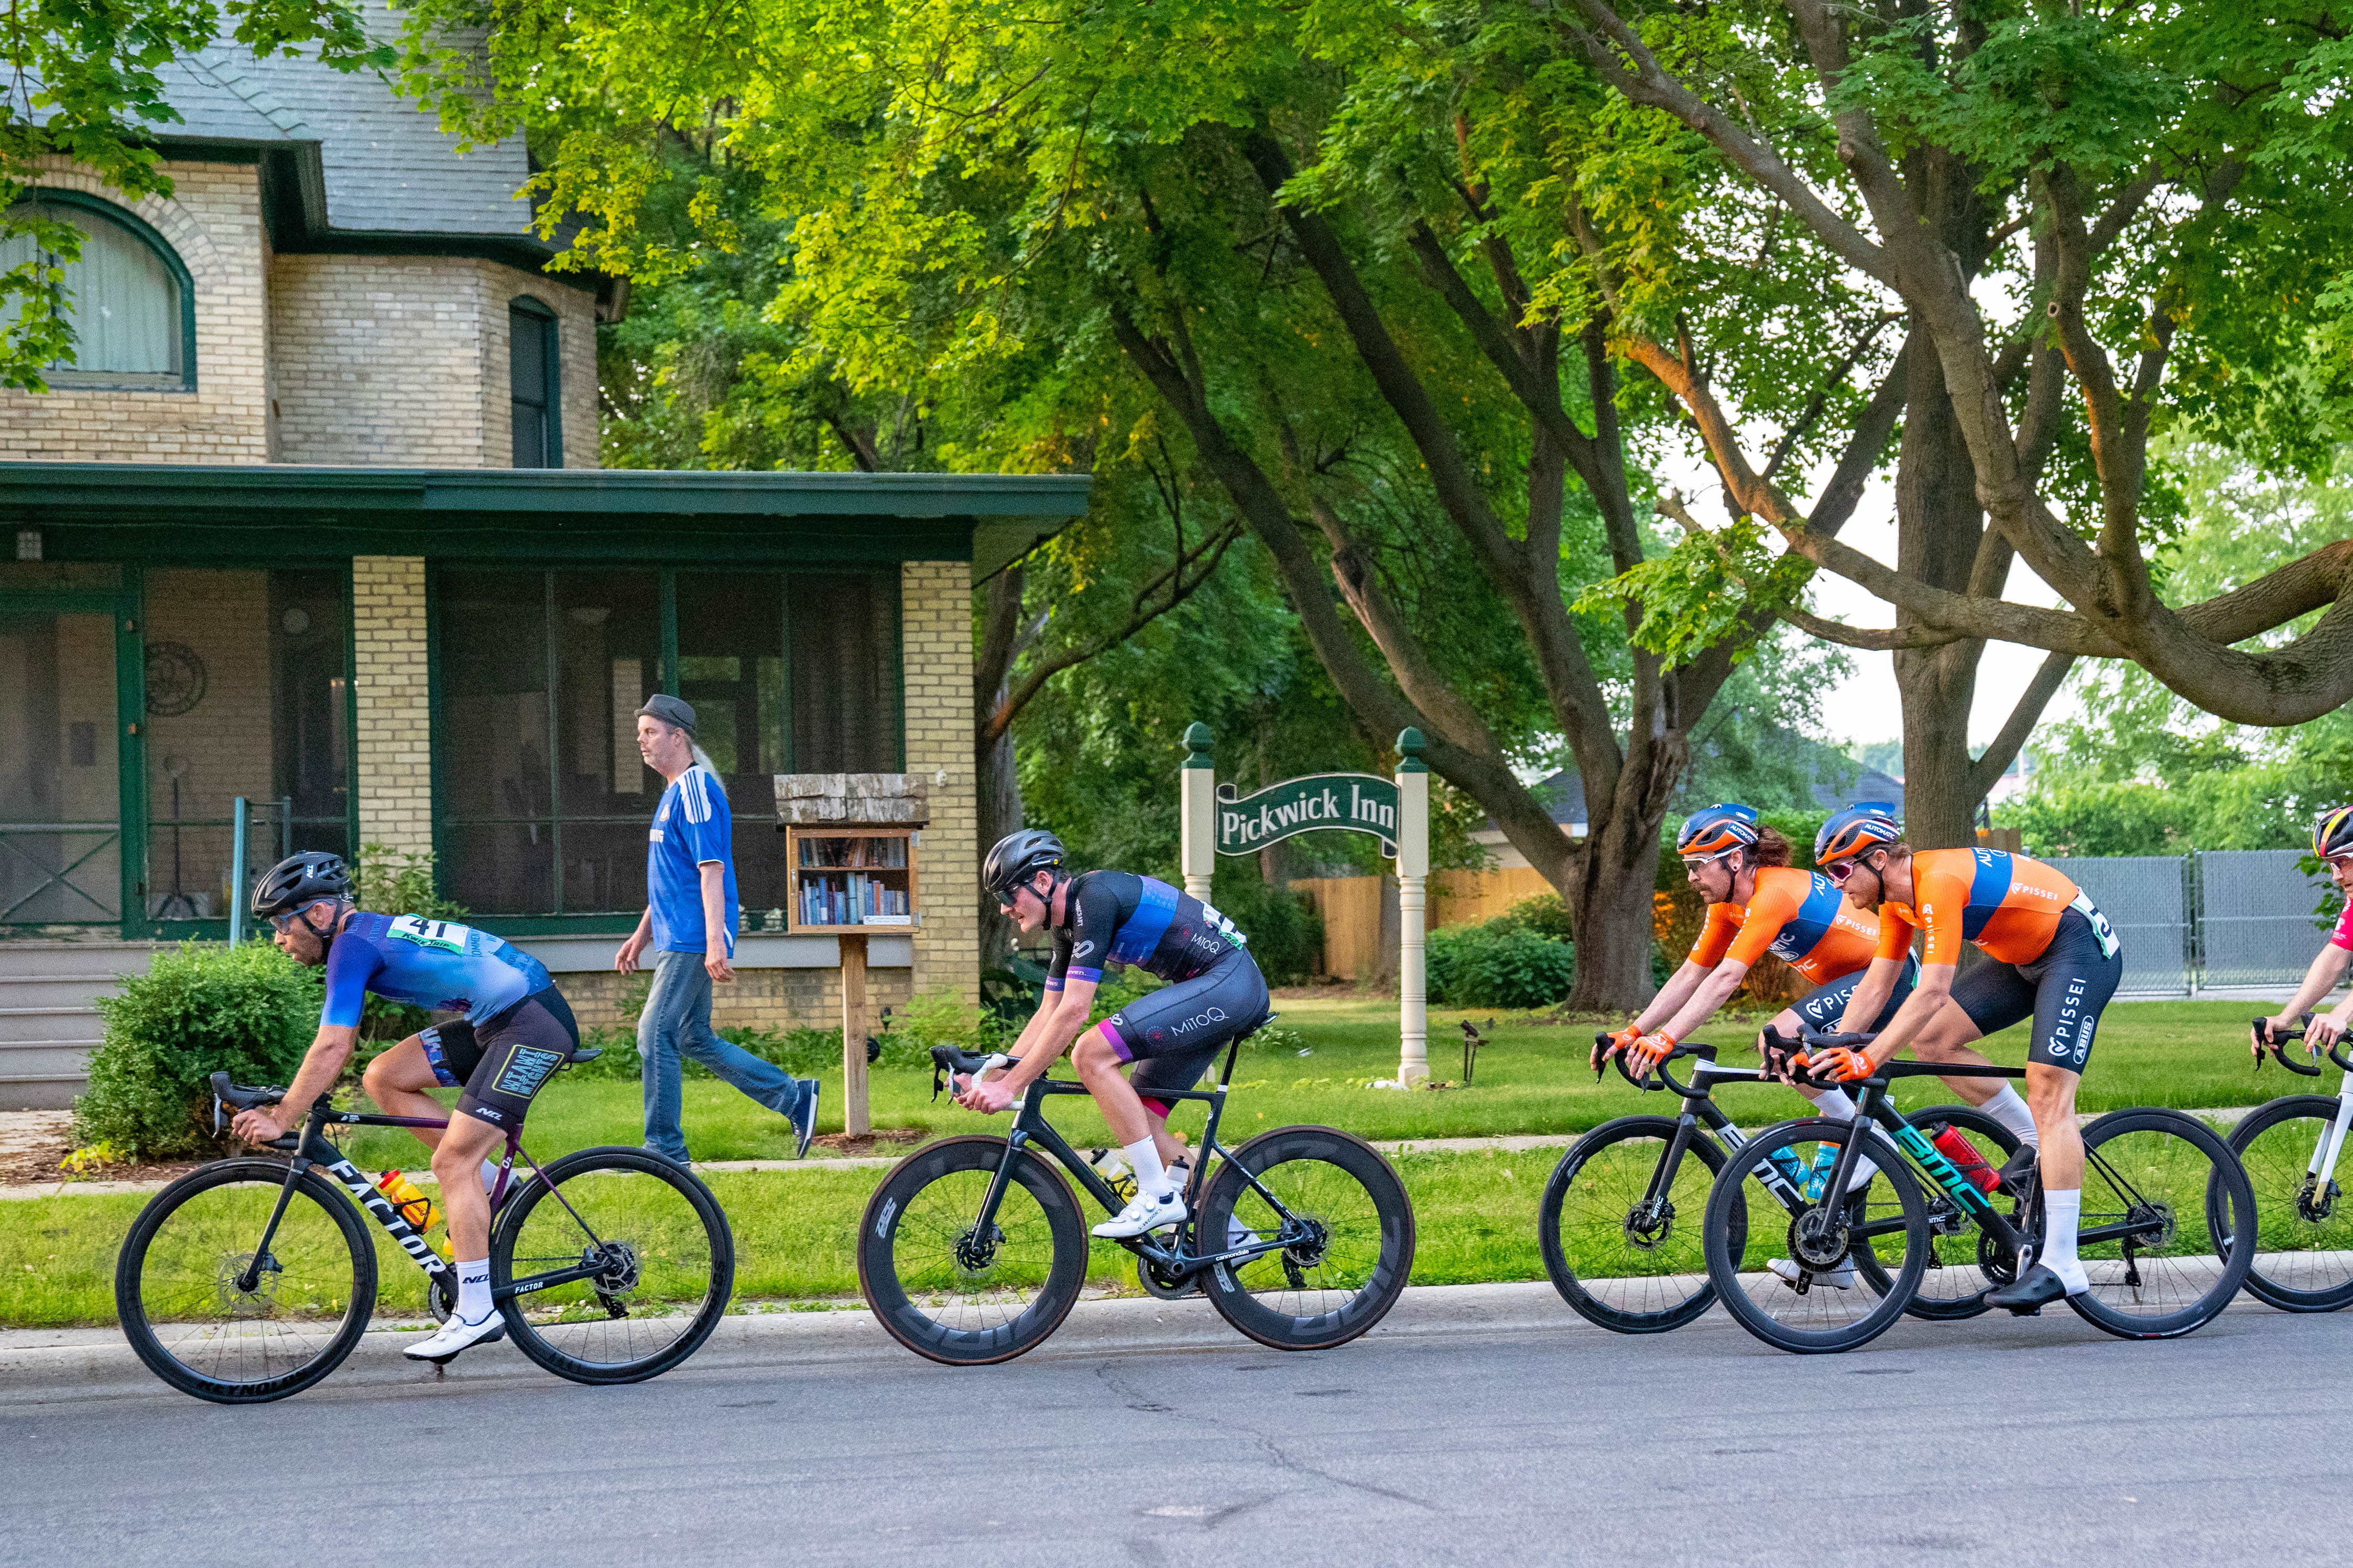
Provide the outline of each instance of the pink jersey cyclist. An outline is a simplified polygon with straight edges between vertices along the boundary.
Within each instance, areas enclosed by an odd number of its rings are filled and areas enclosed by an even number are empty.
[[[2332,880],[2348,902],[2330,936],[2313,961],[2294,998],[2282,1013],[2263,1021],[2261,1035],[2295,1027],[2301,1016],[2316,1008],[2337,984],[2353,960],[2353,805],[2342,805],[2322,812],[2313,827],[2313,853],[2326,863]],[[2314,1017],[2307,1032],[2307,1042],[2316,1048],[2325,1048],[2353,1029],[2353,995],[2349,995],[2332,1011]],[[2259,1037],[2253,1046],[2259,1057],[2265,1044]]]

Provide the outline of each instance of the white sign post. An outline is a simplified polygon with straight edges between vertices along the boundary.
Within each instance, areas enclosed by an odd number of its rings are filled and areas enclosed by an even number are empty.
[[[1399,887],[1401,1051],[1398,1087],[1409,1087],[1428,1079],[1425,946],[1427,888],[1429,867],[1429,771],[1421,757],[1425,738],[1411,727],[1398,736],[1400,762],[1393,782],[1360,773],[1310,775],[1265,786],[1246,798],[1220,797],[1210,753],[1211,732],[1197,721],[1184,733],[1187,754],[1180,771],[1181,813],[1180,865],[1187,894],[1209,902],[1216,855],[1249,855],[1299,832],[1333,829],[1364,832],[1377,837],[1385,856],[1393,857]]]

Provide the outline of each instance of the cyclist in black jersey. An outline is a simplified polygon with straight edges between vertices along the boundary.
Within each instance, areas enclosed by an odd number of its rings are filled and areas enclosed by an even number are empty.
[[[1267,984],[1232,923],[1214,909],[1157,879],[1113,870],[1069,875],[1060,840],[1041,830],[1025,830],[1002,839],[987,858],[985,884],[1023,931],[1050,927],[1055,942],[1044,998],[1010,1052],[1018,1060],[1002,1077],[974,1082],[956,1098],[968,1108],[992,1114],[1006,1110],[1067,1050],[1136,1173],[1138,1194],[1117,1216],[1094,1227],[1096,1236],[1124,1239],[1182,1222],[1187,1213],[1181,1191],[1166,1172],[1181,1147],[1166,1131],[1169,1103],[1153,1093],[1190,1089],[1229,1041],[1258,1025],[1271,1006]],[[1086,1024],[1103,968],[1132,964],[1172,983],[1089,1029]]]

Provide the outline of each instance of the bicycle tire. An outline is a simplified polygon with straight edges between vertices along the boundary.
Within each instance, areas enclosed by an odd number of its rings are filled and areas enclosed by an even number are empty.
[[[2253,1297],[2280,1310],[2301,1313],[2335,1311],[2353,1302],[2353,1206],[2339,1194],[2304,1194],[2311,1155],[2334,1122],[2341,1106],[2336,1096],[2290,1096],[2266,1103],[2240,1121],[2227,1141],[2247,1175],[2256,1205],[2257,1246],[2243,1288]],[[2219,1224],[2220,1185],[2209,1195],[2209,1233],[2226,1234],[2228,1224]],[[2278,1158],[2273,1157],[2273,1143],[2258,1144],[2282,1126],[2302,1122],[2305,1130],[2276,1139]]]
[[[1236,1221],[1269,1240],[1284,1222],[1248,1180],[1256,1176],[1295,1216],[1316,1227],[1317,1241],[1203,1271],[1202,1292],[1233,1328],[1259,1343],[1287,1351],[1331,1349],[1367,1332],[1392,1308],[1409,1278],[1417,1237],[1411,1199],[1389,1162],[1366,1142],[1329,1127],[1302,1125],[1270,1130],[1236,1149],[1219,1168],[1204,1194],[1196,1234],[1206,1237],[1231,1237]]]
[[[2224,1309],[2243,1285],[2253,1257],[2256,1234],[2254,1195],[2244,1171],[2225,1142],[2203,1122],[2184,1113],[2155,1108],[2134,1108],[2107,1113],[2084,1128],[2085,1164],[2081,1226],[2084,1235],[2149,1212],[2147,1233],[2158,1243],[2137,1251],[2163,1264],[2162,1273],[2180,1288],[2200,1287],[2171,1312],[2126,1311],[2120,1303],[2147,1290],[2135,1252],[2119,1242],[2079,1243],[2078,1257],[2092,1279],[2092,1288],[2065,1300],[2084,1321],[2118,1337],[2139,1340],[2172,1338],[2193,1331]],[[2120,1141],[2137,1135],[2169,1138],[2190,1146],[2185,1152],[2157,1142],[2125,1149]],[[2226,1244],[2217,1252],[2211,1226],[2223,1216],[2216,1205],[2228,1204]],[[2168,1174],[2166,1166],[2174,1164],[2163,1200],[2147,1196]],[[2181,1222],[2185,1215],[2195,1215],[2200,1231],[2189,1235]],[[2112,1245],[2123,1255],[2121,1262],[2106,1256]]]
[[[1907,1315],[1931,1321],[1963,1321],[1989,1310],[1984,1296],[2010,1277],[1990,1278],[1984,1269],[1984,1232],[1948,1196],[1929,1184],[1920,1184],[1930,1224],[1929,1249],[1921,1281],[1905,1308]],[[1976,1108],[1959,1105],[1928,1107],[1906,1115],[1906,1122],[1919,1129],[1943,1122],[1972,1139],[1992,1142],[2000,1152],[1988,1163],[1997,1171],[2022,1142],[2007,1126]],[[1857,1259],[1859,1268],[1885,1279],[1875,1257]]]
[[[902,1160],[877,1188],[860,1219],[856,1255],[861,1291],[883,1329],[909,1351],[949,1365],[978,1365],[1006,1362],[1036,1347],[1059,1327],[1079,1298],[1089,1262],[1089,1242],[1079,1207],[1060,1173],[1029,1151],[1018,1151],[997,1218],[996,1237],[977,1254],[972,1216],[1010,1146],[1002,1137],[970,1135],[935,1142]],[[1016,1312],[988,1300],[990,1277],[1002,1269],[998,1291],[1015,1295],[1036,1276],[1036,1289]],[[924,1235],[911,1238],[913,1289],[899,1258],[898,1241],[916,1228]],[[1007,1234],[1008,1206],[1020,1203],[1018,1194],[1034,1203],[1034,1213],[1013,1215],[1017,1235]],[[1000,1263],[1001,1249],[1017,1241],[1022,1248],[1016,1261]],[[950,1314],[936,1316],[919,1297]]]
[[[1853,1123],[1812,1117],[1769,1127],[1728,1157],[1711,1191],[1704,1224],[1704,1242],[1711,1279],[1725,1310],[1757,1338],[1794,1354],[1837,1352],[1857,1348],[1877,1337],[1901,1317],[1923,1273],[1929,1240],[1926,1205],[1895,1146],[1873,1128],[1864,1132],[1863,1152],[1877,1167],[1869,1189],[1847,1201],[1895,1205],[1895,1215],[1883,1214],[1875,1223],[1895,1225],[1904,1249],[1900,1268],[1883,1272],[1884,1289],[1858,1267],[1854,1285],[1840,1290],[1824,1283],[1822,1319],[1863,1299],[1846,1300],[1856,1286],[1871,1285],[1870,1305],[1826,1327],[1808,1328],[1784,1321],[1771,1310],[1788,1296],[1803,1314],[1813,1288],[1801,1293],[1767,1272],[1746,1269],[1745,1254],[1730,1250],[1731,1221],[1744,1201],[1761,1210],[1766,1206],[1742,1192],[1752,1171],[1777,1167],[1776,1152],[1810,1166],[1818,1144],[1852,1136]],[[1823,1205],[1810,1204],[1790,1221],[1792,1245],[1799,1226],[1823,1212]],[[1884,1199],[1871,1196],[1883,1180],[1890,1191]],[[1751,1245],[1765,1243],[1766,1237],[1752,1231]]]
[[[491,1276],[494,1291],[515,1283],[517,1249],[528,1262],[551,1268],[565,1259],[582,1262],[599,1249],[615,1260],[608,1275],[499,1301],[510,1338],[527,1358],[554,1374],[585,1384],[609,1385],[645,1381],[680,1365],[709,1339],[732,1300],[734,1265],[732,1228],[709,1188],[689,1170],[639,1148],[607,1146],[577,1151],[544,1165],[500,1211],[491,1242]],[[645,1306],[668,1307],[690,1300],[691,1310],[647,1314]],[[668,1187],[680,1202],[665,1202],[639,1178]],[[598,1176],[628,1177],[630,1184],[608,1189]],[[694,1239],[699,1226],[702,1250],[698,1263]],[[619,1355],[590,1355],[617,1349]]]
[[[1569,1149],[1555,1167],[1539,1202],[1538,1237],[1546,1272],[1562,1299],[1585,1320],[1617,1333],[1640,1334],[1671,1331],[1702,1316],[1715,1300],[1696,1227],[1684,1219],[1682,1250],[1671,1253],[1678,1214],[1672,1191],[1662,1213],[1637,1213],[1679,1124],[1674,1118],[1644,1115],[1619,1118],[1592,1130]],[[1569,1257],[1572,1246],[1563,1240],[1564,1216],[1581,1184],[1591,1197],[1592,1226],[1583,1226],[1573,1249],[1587,1258],[1600,1256],[1609,1245],[1601,1226],[1614,1209],[1620,1216],[1616,1227],[1630,1251],[1641,1258],[1690,1262],[1690,1268],[1647,1274],[1613,1273],[1608,1261],[1581,1276]],[[1725,1163],[1725,1154],[1713,1136],[1696,1133],[1686,1153],[1709,1187]],[[1613,1160],[1610,1152],[1638,1141],[1657,1142],[1657,1154],[1646,1166],[1641,1156]],[[1703,1190],[1690,1194],[1690,1206],[1704,1213],[1707,1194]],[[1640,1298],[1643,1310],[1628,1310],[1628,1298]],[[1746,1213],[1739,1219],[1745,1242]]]
[[[164,1383],[195,1397],[222,1405],[261,1404],[302,1392],[330,1374],[355,1348],[373,1314],[377,1289],[377,1261],[360,1214],[343,1191],[314,1168],[300,1173],[272,1247],[276,1279],[264,1289],[238,1291],[227,1266],[251,1263],[251,1250],[235,1246],[239,1235],[255,1243],[288,1178],[285,1163],[258,1157],[216,1161],[178,1179],[151,1199],[137,1216],[117,1258],[115,1291],[121,1326],[140,1360]],[[297,1361],[274,1372],[274,1336],[262,1325],[327,1321],[276,1311],[291,1273],[298,1291],[325,1287],[347,1295],[337,1327],[322,1338],[284,1336],[308,1347]],[[158,1245],[177,1246],[166,1226],[207,1194],[232,1184],[251,1187],[251,1194],[219,1204],[220,1214],[188,1228],[189,1272],[177,1280],[165,1279],[165,1260],[155,1256]],[[348,1256],[348,1276],[338,1274],[330,1260],[317,1277],[284,1267],[290,1238],[323,1255],[332,1251],[319,1221],[326,1220]],[[190,1335],[167,1342],[152,1309],[177,1302],[185,1311],[202,1314],[209,1299],[214,1311],[183,1321],[197,1326]],[[178,1354],[199,1343],[218,1350],[222,1364],[210,1373]],[[219,1376],[230,1354],[259,1375]]]

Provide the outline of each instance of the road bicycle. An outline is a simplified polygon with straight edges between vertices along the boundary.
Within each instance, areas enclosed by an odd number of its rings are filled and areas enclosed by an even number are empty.
[[[2239,1121],[2227,1141],[2245,1169],[2254,1195],[2258,1235],[2255,1255],[2243,1288],[2255,1298],[2280,1310],[2296,1312],[2332,1311],[2353,1302],[2353,1206],[2346,1205],[2335,1173],[2353,1118],[2353,1063],[2338,1041],[2327,1047],[2327,1058],[2346,1072],[2337,1096],[2291,1095],[2264,1103]],[[2306,1014],[2298,1029],[2277,1032],[2268,1048],[2276,1061],[2298,1076],[2319,1077],[2323,1069],[2291,1059],[2284,1044],[2306,1039],[2312,1015]],[[2258,1016],[2252,1026],[2260,1040],[2265,1020]]]
[[[448,1121],[337,1110],[322,1096],[301,1130],[266,1146],[291,1158],[239,1157],[213,1162],[169,1184],[141,1211],[120,1254],[114,1289],[123,1332],[145,1365],[175,1389],[220,1404],[283,1399],[324,1379],[357,1345],[377,1303],[377,1254],[361,1221],[364,1210],[427,1277],[427,1304],[438,1321],[456,1304],[456,1274],[410,1220],[326,1139],[328,1126],[448,1127]],[[491,1201],[491,1285],[507,1335],[533,1363],[576,1383],[601,1384],[644,1381],[680,1364],[708,1339],[731,1298],[733,1275],[733,1234],[715,1199],[693,1173],[652,1152],[618,1146],[582,1149],[542,1166],[522,1150],[520,1129],[510,1128]],[[215,1136],[225,1131],[227,1113],[282,1101],[284,1088],[238,1086],[212,1074]],[[519,1155],[532,1174],[516,1178]]]
[[[1394,1169],[1369,1143],[1327,1126],[1290,1126],[1266,1131],[1230,1150],[1217,1136],[1240,1041],[1269,1020],[1263,1017],[1234,1039],[1215,1089],[1155,1092],[1160,1100],[1206,1101],[1208,1116],[1184,1191],[1188,1220],[1170,1230],[1115,1243],[1135,1255],[1158,1295],[1180,1294],[1196,1280],[1213,1307],[1243,1335],[1277,1350],[1328,1350],[1366,1332],[1393,1307],[1409,1277],[1417,1239],[1411,1202]],[[944,1138],[905,1157],[876,1189],[860,1223],[856,1258],[862,1293],[888,1333],[914,1352],[950,1365],[1008,1361],[1040,1344],[1067,1317],[1089,1275],[1090,1240],[1078,1202],[1048,1155],[1109,1215],[1124,1201],[1045,1119],[1052,1098],[1087,1092],[1078,1081],[1040,1077],[1022,1096],[1010,1135]],[[979,1075],[1013,1058],[934,1047],[935,1097],[943,1076]]]
[[[1547,1272],[1563,1300],[1588,1321],[1620,1333],[1669,1331],[1699,1318],[1715,1302],[1716,1291],[1707,1274],[1697,1219],[1727,1154],[1750,1141],[1710,1097],[1722,1083],[1778,1083],[1781,1076],[1765,1068],[1722,1067],[1711,1044],[1678,1045],[1641,1080],[1627,1070],[1622,1052],[1611,1057],[1621,1077],[1640,1090],[1669,1089],[1683,1100],[1680,1115],[1627,1115],[1598,1126],[1570,1148],[1556,1165],[1540,1200],[1539,1240]],[[1951,1147],[1972,1176],[1981,1181],[2019,1146],[2015,1134],[1981,1110],[1957,1105],[1927,1108],[1906,1118],[1932,1142]],[[1941,1258],[1910,1304],[1915,1317],[1969,1316],[1988,1286],[1972,1268],[1943,1268]],[[1791,1216],[1801,1213],[1827,1173],[1784,1153],[1760,1179],[1766,1194]],[[1667,1064],[1695,1058],[1688,1081],[1676,1079]],[[1744,1208],[1729,1221],[1745,1236],[1752,1218]],[[1951,1221],[1937,1212],[1931,1223],[1942,1235]],[[1981,1151],[1989,1144],[1998,1152],[1989,1163]],[[1932,1205],[1950,1205],[1940,1193]]]
[[[1727,1159],[1710,1193],[1702,1231],[1709,1276],[1730,1314],[1766,1342],[1799,1353],[1852,1350],[1884,1332],[1911,1303],[1933,1258],[1969,1252],[1989,1288],[2018,1279],[2040,1254],[2043,1221],[2040,1182],[2031,1166],[1986,1193],[1886,1102],[1893,1080],[1914,1076],[2021,1079],[2023,1068],[1890,1061],[1869,1078],[1844,1085],[1858,1104],[1852,1118],[1805,1118],[1769,1128]],[[2254,1202],[2245,1172],[2222,1139],[2198,1119],[2168,1109],[2138,1108],[2102,1115],[2084,1129],[2084,1165],[2078,1253],[2092,1286],[2065,1301],[2083,1319],[2119,1338],[2155,1339],[2185,1335],[2211,1320],[2239,1290],[2253,1259]],[[1824,1143],[1838,1145],[1820,1194],[1791,1218],[1785,1236],[1766,1236],[1740,1223],[1780,1177],[1785,1156],[1810,1165]],[[1806,1031],[1807,1049],[1867,1046],[1875,1036]],[[1938,1236],[1922,1184],[1947,1197],[1957,1229]],[[1778,1252],[1796,1265],[1792,1280],[1766,1268],[1766,1253]]]

